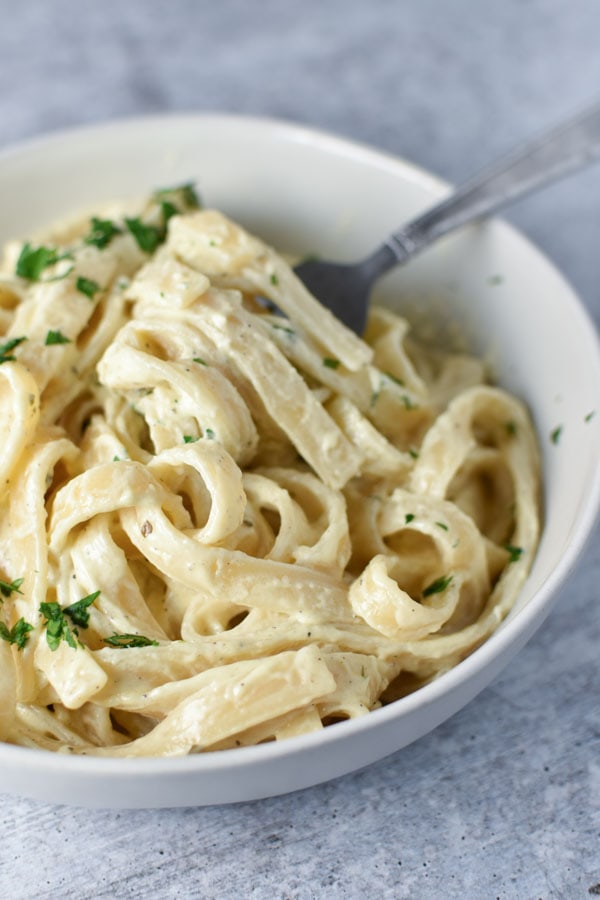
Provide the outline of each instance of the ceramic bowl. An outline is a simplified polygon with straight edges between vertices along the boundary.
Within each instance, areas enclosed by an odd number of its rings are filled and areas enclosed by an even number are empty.
[[[495,219],[446,238],[404,269],[387,276],[378,289],[379,300],[407,313],[418,329],[447,342],[460,333],[472,351],[489,356],[500,384],[523,398],[530,407],[539,434],[543,459],[545,522],[540,547],[528,579],[511,614],[479,649],[448,673],[409,696],[361,718],[339,723],[317,733],[249,748],[170,759],[93,759],[0,745],[1,789],[41,800],[102,807],[157,807],[213,804],[255,799],[307,787],[366,765],[413,742],[456,712],[489,684],[544,620],[594,525],[600,497],[600,353],[594,327],[570,286],[546,258],[513,228]],[[54,134],[0,153],[0,240],[31,234],[49,222],[118,198],[144,196],[155,187],[195,179],[206,204],[219,208],[281,249],[349,260],[365,254],[390,231],[441,197],[448,187],[412,164],[313,130],[271,120],[215,115],[190,115],[129,120]],[[561,440],[554,445],[549,434],[561,425]],[[588,422],[585,417],[596,408],[599,413]]]

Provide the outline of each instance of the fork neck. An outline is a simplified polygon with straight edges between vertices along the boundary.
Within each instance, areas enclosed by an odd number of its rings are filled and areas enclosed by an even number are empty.
[[[391,236],[363,261],[362,265],[369,278],[373,280],[379,277],[397,265],[409,258],[416,250],[415,242],[406,234],[398,233]]]

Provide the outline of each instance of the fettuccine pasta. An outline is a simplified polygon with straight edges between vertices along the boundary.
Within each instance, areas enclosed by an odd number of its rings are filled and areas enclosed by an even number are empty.
[[[527,411],[518,399],[487,383],[483,364],[474,358],[424,348],[412,338],[406,321],[386,308],[372,308],[364,340],[351,333],[308,293],[282,256],[218,212],[200,209],[192,187],[162,190],[130,217],[117,208],[57,227],[30,241],[6,245],[0,277],[0,402],[5,431],[0,462],[0,739],[28,747],[101,756],[172,756],[283,739],[366,713],[438,677],[480,645],[509,611],[532,562],[539,535],[539,466],[536,442]]]

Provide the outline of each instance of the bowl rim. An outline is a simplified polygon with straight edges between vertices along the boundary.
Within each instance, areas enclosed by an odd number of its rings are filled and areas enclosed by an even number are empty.
[[[89,775],[156,776],[223,774],[228,771],[299,755],[310,749],[324,748],[376,729],[383,723],[398,720],[422,707],[433,704],[471,680],[514,647],[528,639],[543,622],[557,598],[559,587],[567,578],[591,537],[600,512],[600,458],[569,544],[541,586],[512,618],[506,619],[485,641],[463,660],[439,677],[408,695],[360,717],[337,723],[322,730],[260,745],[205,752],[178,757],[135,757],[115,758],[66,754],[0,742],[0,762],[54,774],[76,773]],[[167,123],[175,127],[199,125],[206,127],[252,128],[265,133],[271,131],[273,139],[307,144],[388,172],[401,180],[414,183],[438,199],[451,188],[448,183],[415,163],[352,138],[333,134],[324,129],[281,118],[240,113],[189,111],[115,117],[109,120],[66,127],[11,143],[0,149],[0,165],[13,158],[73,139],[100,135],[105,139],[132,129],[150,128]],[[514,236],[551,271],[583,328],[590,332],[600,367],[600,343],[594,321],[575,290],[550,258],[519,230],[501,219],[493,217],[494,224]],[[475,693],[487,686],[486,680]]]

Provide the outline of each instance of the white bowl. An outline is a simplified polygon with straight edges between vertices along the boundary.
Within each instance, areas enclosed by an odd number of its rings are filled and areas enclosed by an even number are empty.
[[[405,269],[387,277],[379,292],[380,299],[429,322],[443,340],[449,323],[467,334],[471,350],[492,355],[499,383],[521,396],[530,405],[541,441],[545,488],[545,527],[535,563],[514,610],[488,641],[449,673],[411,695],[359,719],[342,722],[323,731],[277,743],[174,759],[106,759],[67,756],[0,744],[1,789],[41,800],[102,807],[157,807],[212,804],[255,799],[304,788],[362,767],[416,740],[460,709],[494,678],[543,621],[593,527],[600,496],[600,352],[594,328],[573,291],[551,264],[525,239],[504,223],[495,220],[445,239]],[[212,115],[193,115],[130,120],[56,134],[0,153],[0,241],[30,233],[60,217],[121,197],[143,196],[156,186],[196,179],[204,199],[281,248],[301,252],[318,250],[324,257],[357,259],[397,226],[444,194],[445,185],[408,163],[306,128],[268,120]],[[548,435],[561,424],[561,442],[553,445]],[[586,423],[585,416],[595,408],[598,414]]]

